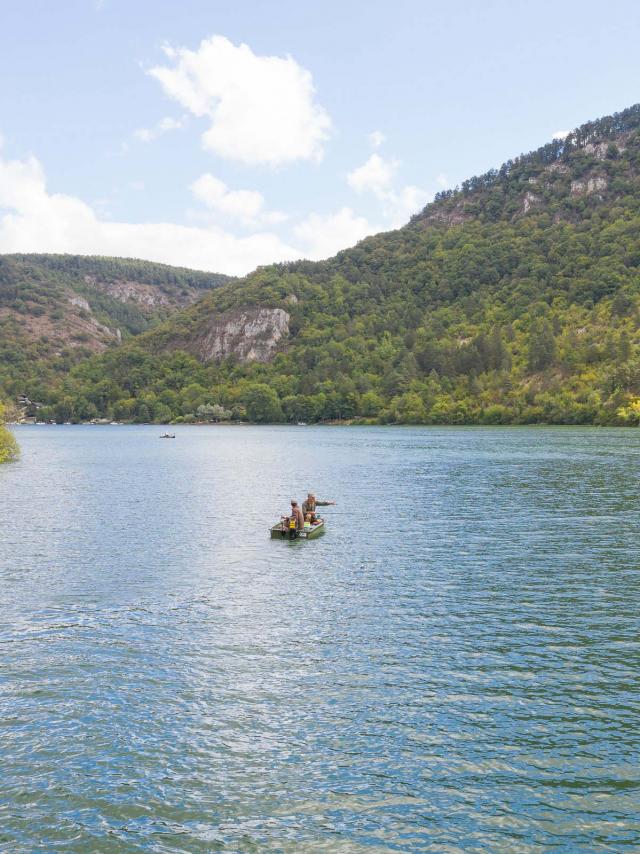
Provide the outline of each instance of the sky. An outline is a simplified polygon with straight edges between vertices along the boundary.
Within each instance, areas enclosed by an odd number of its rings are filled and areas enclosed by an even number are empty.
[[[640,5],[634,0],[537,0],[277,0],[0,0],[0,252],[62,252],[133,257],[237,275],[275,261],[327,257],[372,233],[401,226],[440,191],[543,144],[585,122],[640,102]]]

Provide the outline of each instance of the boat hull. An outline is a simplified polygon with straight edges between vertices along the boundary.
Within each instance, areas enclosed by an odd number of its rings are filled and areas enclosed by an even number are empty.
[[[280,539],[290,541],[313,539],[320,537],[325,531],[325,524],[324,520],[320,520],[320,524],[316,525],[309,530],[304,530],[298,531],[296,537],[290,538],[288,529],[283,527],[283,523],[279,522],[270,528],[270,537],[273,539]]]

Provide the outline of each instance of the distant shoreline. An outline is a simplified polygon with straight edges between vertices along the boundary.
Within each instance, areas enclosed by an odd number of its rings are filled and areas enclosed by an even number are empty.
[[[7,427],[155,427],[163,429],[188,428],[212,428],[231,427],[235,428],[258,427],[300,427],[357,427],[395,429],[424,428],[451,429],[455,428],[500,429],[562,428],[581,429],[616,429],[633,431],[638,429],[638,425],[602,424],[576,424],[540,422],[531,423],[505,424],[454,423],[440,424],[410,424],[390,423],[384,424],[345,420],[341,421],[319,422],[301,425],[290,423],[275,422],[271,423],[245,422],[221,422],[181,423],[177,424],[148,422],[140,423],[129,422],[113,423],[99,423],[81,422],[77,423],[5,422]]]

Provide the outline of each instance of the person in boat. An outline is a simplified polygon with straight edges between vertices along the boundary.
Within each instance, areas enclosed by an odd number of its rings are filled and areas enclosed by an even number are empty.
[[[291,501],[291,514],[284,519],[284,526],[288,531],[291,538],[297,537],[299,531],[304,529],[305,523],[305,519],[302,511],[297,501],[293,499]]]
[[[305,516],[310,513],[312,522],[317,520],[316,508],[319,506],[330,506],[335,505],[335,501],[320,500],[312,493],[308,493],[307,499],[303,503],[302,510]]]

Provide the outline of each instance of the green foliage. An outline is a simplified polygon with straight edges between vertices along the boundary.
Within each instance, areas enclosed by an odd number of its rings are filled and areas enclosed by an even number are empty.
[[[19,455],[19,449],[16,441],[12,433],[5,427],[3,420],[3,409],[0,404],[0,464],[8,462],[15,461]]]
[[[528,355],[528,368],[530,372],[543,371],[553,365],[556,357],[556,346],[555,339],[552,328],[548,321],[542,321],[534,324],[529,334]]]
[[[247,417],[250,421],[258,423],[268,423],[282,421],[283,415],[281,405],[277,393],[269,386],[263,383],[252,383],[247,386],[244,396]]]
[[[125,339],[149,329],[208,290],[230,281],[229,277],[138,260],[64,255],[1,255],[0,260],[0,388],[7,397],[12,398],[30,388],[49,385],[95,351],[118,344],[118,332]],[[43,393],[38,389],[34,399],[42,399]]]
[[[104,282],[125,281],[142,282],[160,287],[189,288],[208,290],[230,281],[231,277],[220,274],[199,271],[136,259],[119,258],[104,256],[91,256],[60,254],[16,254],[3,256],[3,261],[22,262],[59,275],[63,281],[71,279],[86,281],[86,277],[99,279]]]
[[[357,419],[384,423],[473,424],[525,423],[636,424],[640,388],[640,106],[623,113],[582,126],[564,141],[556,141],[441,195],[400,230],[370,238],[322,263],[304,261],[261,268],[245,278],[208,291],[197,303],[121,347],[81,361],[62,351],[65,368],[34,371],[19,349],[10,347],[0,354],[0,387],[46,402],[57,419],[86,420],[88,413],[128,421],[203,420],[218,406],[233,416],[260,423]],[[212,316],[254,305],[282,308],[290,314],[289,337],[270,364],[242,364],[232,358],[205,365],[188,353],[206,333]]]
[[[202,404],[197,408],[196,415],[197,421],[213,422],[228,421],[232,416],[232,412],[217,404]]]

